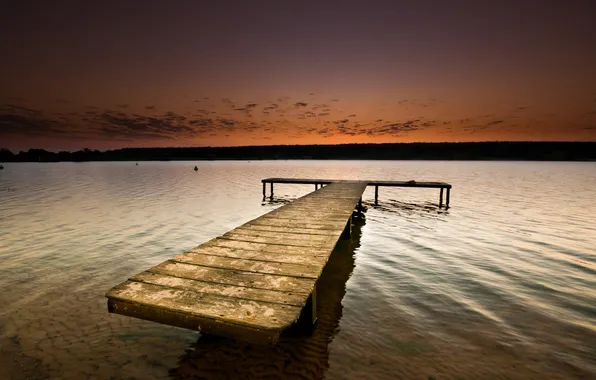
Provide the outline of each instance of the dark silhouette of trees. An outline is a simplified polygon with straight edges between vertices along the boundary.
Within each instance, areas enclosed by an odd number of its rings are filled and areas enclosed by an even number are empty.
[[[39,149],[31,149],[14,154],[9,150],[4,148],[0,149],[0,162],[47,162],[70,161],[78,162],[91,161],[138,161],[161,160],[264,160],[287,159],[393,160],[524,160],[579,161],[596,161],[596,142],[475,142],[473,143],[417,143],[371,144],[317,145],[286,145],[264,146],[219,147],[170,148],[126,148],[106,151],[92,150],[87,148],[73,152],[61,151],[57,153]]]
[[[14,158],[14,154],[8,149],[4,148],[0,148],[0,162],[11,162],[15,160]]]

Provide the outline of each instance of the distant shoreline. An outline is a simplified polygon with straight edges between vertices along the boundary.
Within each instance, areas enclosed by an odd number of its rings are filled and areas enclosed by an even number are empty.
[[[242,161],[277,160],[395,160],[502,161],[579,161],[592,162],[596,161],[596,142],[475,142],[471,143],[414,143],[368,144],[318,145],[280,145],[266,146],[163,148],[127,148],[103,151],[87,149],[71,152],[52,152],[41,149],[33,149],[15,154],[7,149],[0,149],[0,162],[76,162],[99,161],[203,161],[238,160]]]
[[[35,163],[49,164],[54,163],[74,163],[97,162],[130,162],[134,163],[153,162],[243,162],[250,162],[293,161],[383,161],[416,161],[443,162],[447,161],[452,162],[554,162],[580,162],[587,163],[596,162],[596,159],[574,160],[569,160],[561,159],[557,160],[543,159],[423,159],[419,158],[409,159],[363,159],[359,158],[355,159],[319,159],[315,158],[309,159],[302,158],[272,159],[235,159],[231,158],[213,159],[190,158],[186,159],[143,159],[135,160],[131,159],[121,160],[77,160],[33,161],[0,161],[0,163],[6,164]]]

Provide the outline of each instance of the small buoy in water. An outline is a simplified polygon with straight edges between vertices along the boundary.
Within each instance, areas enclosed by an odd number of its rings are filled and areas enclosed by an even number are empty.
[[[194,171],[198,171],[198,167],[196,165],[194,168]]]
[[[3,165],[0,164],[0,170],[4,169]]]
[[[136,166],[138,166],[138,163],[136,163]]]

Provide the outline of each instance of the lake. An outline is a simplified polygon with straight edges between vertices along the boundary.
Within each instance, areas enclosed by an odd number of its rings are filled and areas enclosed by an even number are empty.
[[[5,163],[0,176],[0,378],[141,378],[169,378],[432,379],[596,379],[596,163],[411,161],[191,161],[181,162],[14,163]],[[269,177],[303,177],[349,179],[441,181],[452,183],[451,209],[438,208],[438,189],[379,188],[379,206],[373,206],[374,188],[367,189],[363,198],[368,208],[365,221],[357,224],[352,241],[340,243],[324,271],[319,299],[319,325],[312,337],[286,338],[274,347],[261,347],[108,313],[104,295],[107,290],[131,276],[221,234],[314,190],[312,185],[275,185],[275,200],[262,200],[261,179]]]

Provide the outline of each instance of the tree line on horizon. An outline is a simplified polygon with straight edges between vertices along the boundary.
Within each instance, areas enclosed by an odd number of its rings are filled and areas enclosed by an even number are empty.
[[[404,143],[370,144],[314,145],[282,145],[260,146],[218,147],[131,148],[125,148],[105,151],[86,149],[71,152],[67,151],[53,152],[42,149],[32,149],[15,153],[5,148],[0,148],[0,162],[74,162],[97,161],[159,161],[182,160],[268,160],[291,159],[309,159],[324,160],[328,159],[351,160],[532,160],[555,161],[596,161],[596,142],[473,142],[469,143]]]

